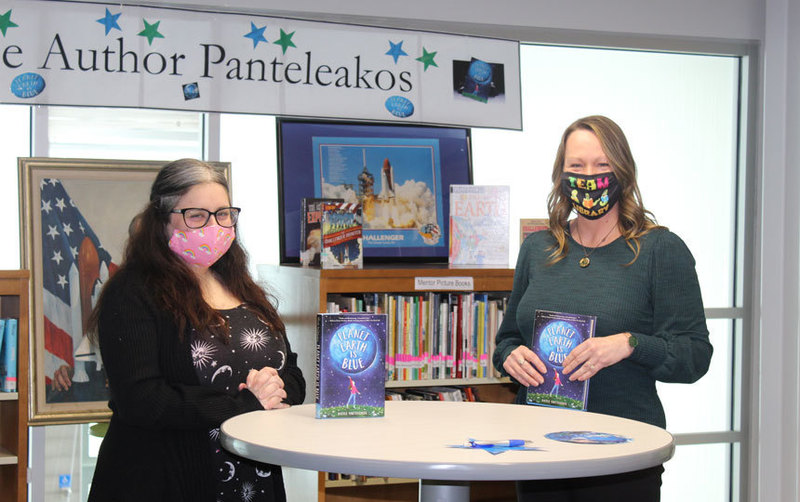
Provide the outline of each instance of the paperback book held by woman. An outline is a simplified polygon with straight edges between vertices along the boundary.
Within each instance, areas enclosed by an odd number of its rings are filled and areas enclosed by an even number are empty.
[[[535,315],[531,348],[547,367],[544,383],[537,386],[528,386],[526,403],[531,404],[585,410],[588,394],[589,380],[581,381],[570,381],[567,375],[563,375],[563,362],[571,351],[586,339],[594,336],[596,320],[594,316],[540,310],[536,310]]]

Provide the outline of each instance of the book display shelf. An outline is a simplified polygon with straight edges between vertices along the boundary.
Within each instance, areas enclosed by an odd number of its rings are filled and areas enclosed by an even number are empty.
[[[416,295],[432,292],[446,294],[488,293],[495,297],[510,294],[513,282],[513,269],[501,268],[450,268],[445,264],[416,264],[386,265],[367,265],[361,269],[326,269],[303,267],[296,265],[258,265],[258,277],[278,301],[278,310],[285,324],[292,349],[298,356],[298,364],[306,377],[307,387],[306,403],[313,403],[316,344],[315,328],[316,314],[328,311],[330,302],[352,295],[386,293]],[[337,502],[357,497],[372,500],[417,500],[418,480],[412,480],[351,475],[346,479],[330,480],[328,474],[320,472],[318,478],[318,501]],[[470,386],[481,401],[510,403],[514,399],[515,389],[508,379],[491,376],[478,377],[466,375],[462,378],[449,378],[391,379],[386,382],[386,388],[399,392],[420,387],[453,386]],[[477,484],[472,491],[474,500],[483,500],[479,495],[484,492],[490,500],[514,500],[514,483],[485,482]],[[370,418],[359,418],[354,420],[370,420]],[[451,282],[455,287],[447,289]]]
[[[29,271],[15,270],[13,271],[0,271],[0,317],[18,318],[18,367],[17,371],[18,385],[18,392],[12,393],[0,392],[0,488],[0,502],[23,502],[27,500],[28,412],[28,363]]]

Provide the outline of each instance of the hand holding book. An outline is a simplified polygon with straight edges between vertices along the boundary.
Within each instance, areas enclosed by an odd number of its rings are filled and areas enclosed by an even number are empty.
[[[504,370],[523,386],[537,386],[545,382],[543,376],[547,371],[546,366],[532,350],[525,346],[519,346],[512,351],[503,363]]]
[[[585,410],[588,396],[588,378],[596,372],[597,366],[591,358],[598,354],[592,349],[586,351],[587,343],[593,339],[596,321],[596,316],[541,310],[535,310],[534,325],[530,349],[545,366],[544,383],[528,387],[526,401],[529,404]],[[572,361],[571,372],[581,363],[580,370],[567,379],[568,369],[566,365],[568,361]],[[569,358],[579,347],[583,347],[582,356]],[[607,348],[607,345],[598,345],[598,348]]]
[[[631,333],[618,333],[618,334],[602,337],[594,337],[587,339],[570,352],[564,361],[563,374],[569,375],[569,381],[586,381],[602,369],[612,365],[630,356],[634,348],[630,343]]]

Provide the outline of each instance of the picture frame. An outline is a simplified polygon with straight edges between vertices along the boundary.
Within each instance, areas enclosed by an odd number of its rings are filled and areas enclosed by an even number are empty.
[[[300,263],[302,199],[314,197],[342,198],[346,202],[361,202],[364,217],[363,240],[363,257],[365,264],[393,262],[423,262],[446,263],[449,249],[449,185],[472,183],[471,149],[471,131],[467,128],[422,125],[327,121],[286,118],[278,118],[277,123],[280,263]]]
[[[18,159],[20,194],[20,224],[22,265],[31,272],[30,372],[29,385],[30,396],[29,423],[33,425],[75,423],[107,420],[111,414],[108,405],[108,389],[99,353],[90,343],[85,332],[86,321],[105,280],[112,275],[121,262],[124,247],[133,217],[145,207],[155,175],[169,161],[147,161],[26,157]],[[52,383],[57,372],[68,375],[71,381],[69,390],[59,390]],[[230,164],[211,162],[216,168],[224,170],[230,180]]]

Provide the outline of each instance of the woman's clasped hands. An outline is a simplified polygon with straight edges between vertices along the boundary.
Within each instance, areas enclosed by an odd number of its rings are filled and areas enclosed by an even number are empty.
[[[239,390],[248,389],[259,401],[265,410],[288,408],[290,405],[282,401],[288,396],[284,389],[284,383],[282,379],[275,368],[269,367],[265,367],[259,370],[250,369],[245,383],[239,383]]]
[[[562,373],[566,375],[570,374],[569,380],[585,381],[594,375],[603,368],[610,366],[630,356],[633,351],[628,342],[629,333],[620,333],[612,336],[591,338],[583,342],[570,352],[564,361]],[[523,385],[528,386],[537,386],[544,383],[544,376],[548,370],[536,353],[529,348],[521,345],[514,349],[504,361],[503,366],[507,373]]]

